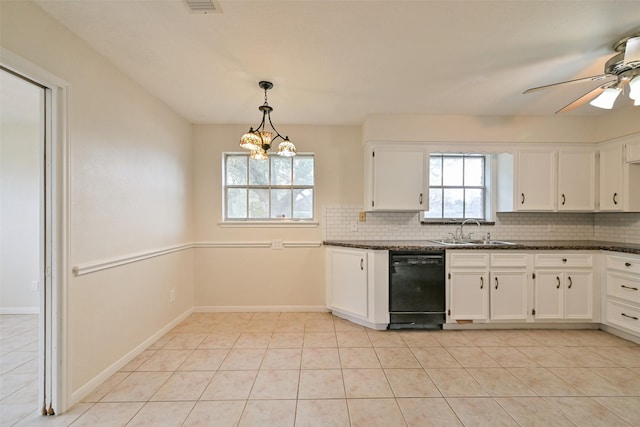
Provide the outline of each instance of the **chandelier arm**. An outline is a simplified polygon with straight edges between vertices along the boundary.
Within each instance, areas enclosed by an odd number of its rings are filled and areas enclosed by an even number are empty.
[[[266,113],[268,117],[269,123],[272,129],[276,132],[276,135],[273,139],[272,137],[272,142],[273,142],[278,138],[284,140],[284,136],[283,138],[277,129],[276,129],[271,120],[270,116],[270,112]]]

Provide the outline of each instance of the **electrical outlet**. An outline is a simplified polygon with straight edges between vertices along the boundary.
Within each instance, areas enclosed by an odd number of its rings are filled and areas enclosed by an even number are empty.
[[[359,222],[365,222],[366,220],[366,212],[359,212]]]
[[[170,289],[169,298],[169,302],[171,303],[175,301],[175,291],[173,288],[171,291]]]
[[[31,291],[39,291],[39,281],[32,281],[31,284]]]
[[[283,241],[281,240],[272,240],[271,243],[271,249],[278,250],[282,250],[283,248]]]

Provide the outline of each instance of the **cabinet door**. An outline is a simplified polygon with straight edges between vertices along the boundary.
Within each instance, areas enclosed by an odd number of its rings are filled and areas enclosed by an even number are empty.
[[[491,271],[490,306],[491,320],[527,320],[527,275],[526,271]]]
[[[564,290],[562,285],[563,279],[563,274],[559,271],[536,271],[534,282],[534,307],[536,319],[563,319],[564,305]]]
[[[600,148],[600,195],[599,199],[601,211],[621,211],[623,207],[623,146],[620,144]]]
[[[564,311],[565,318],[570,319],[591,319],[593,316],[593,288],[592,271],[567,271],[564,275],[564,286],[565,290],[564,301],[565,302]]]
[[[554,210],[556,181],[555,170],[555,151],[529,150],[519,150],[516,171],[517,176],[516,209],[524,211],[550,211]]]
[[[372,170],[373,176],[373,196],[371,210],[377,210],[390,211],[394,210],[417,211],[428,210],[428,202],[427,165],[428,155],[423,148],[403,149],[394,149],[390,147],[378,147],[373,150],[373,166]]]
[[[331,307],[367,319],[368,313],[367,252],[363,251],[345,250],[333,249],[331,252],[331,276],[330,280],[332,295]]]
[[[484,320],[488,318],[488,275],[486,271],[451,271],[450,276],[450,317],[455,320]]]
[[[558,154],[558,210],[575,211],[593,211],[595,208],[595,152],[590,150],[582,151],[577,151],[560,150]]]

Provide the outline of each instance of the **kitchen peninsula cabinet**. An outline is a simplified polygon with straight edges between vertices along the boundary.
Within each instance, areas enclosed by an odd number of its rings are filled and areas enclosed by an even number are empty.
[[[425,144],[375,143],[368,143],[365,147],[364,171],[365,195],[365,210],[370,211],[423,211],[428,210],[428,197],[429,193],[428,172],[429,153]]]
[[[371,250],[337,247],[329,247],[326,251],[326,306],[335,314],[359,324],[375,329],[386,329],[389,320],[388,299],[388,251]]]

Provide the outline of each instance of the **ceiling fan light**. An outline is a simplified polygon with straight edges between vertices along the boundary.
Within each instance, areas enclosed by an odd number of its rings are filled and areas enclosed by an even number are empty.
[[[640,36],[636,36],[638,37],[631,38],[627,40],[625,49],[624,60],[624,64],[634,66],[640,66]]]
[[[617,98],[621,92],[621,88],[608,88],[599,95],[599,96],[590,102],[590,105],[600,108],[607,109],[612,109],[615,102]]]
[[[629,97],[634,100],[640,100],[640,76],[636,76],[636,77],[632,79],[629,83],[630,92],[629,93]]]

